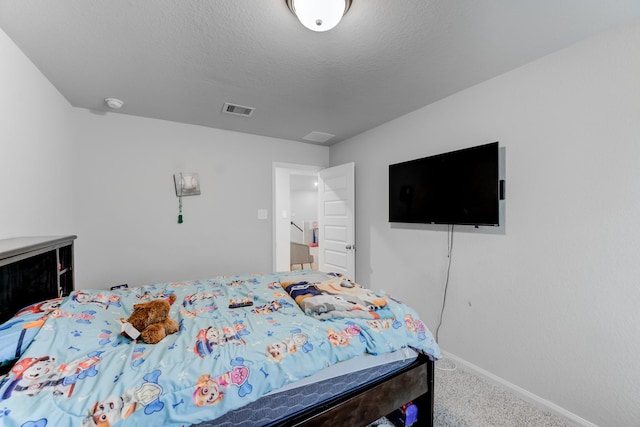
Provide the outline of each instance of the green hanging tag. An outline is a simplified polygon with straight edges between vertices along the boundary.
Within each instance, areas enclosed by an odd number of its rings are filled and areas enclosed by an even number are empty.
[[[183,222],[183,217],[180,213],[180,215],[178,215],[178,224],[182,224]]]

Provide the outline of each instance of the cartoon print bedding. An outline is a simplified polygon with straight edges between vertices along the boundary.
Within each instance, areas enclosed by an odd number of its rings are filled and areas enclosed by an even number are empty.
[[[439,349],[431,334],[412,309],[387,295],[385,308],[392,316],[377,319],[355,318],[334,318],[322,321],[306,315],[281,286],[286,282],[300,282],[307,274],[316,282],[319,272],[291,272],[161,284],[115,291],[92,290],[76,291],[51,312],[28,348],[0,385],[0,424],[4,426],[69,426],[86,427],[128,425],[186,425],[216,418],[228,411],[238,408],[286,384],[310,375],[330,365],[367,352],[375,354],[393,351],[409,346],[436,359],[440,357]],[[134,304],[153,299],[166,298],[170,295],[177,297],[169,315],[178,321],[181,330],[153,345],[135,342],[122,335],[119,319],[128,317]],[[335,275],[324,275],[324,280],[334,279]]]
[[[378,295],[347,278],[339,274],[317,275],[310,274],[302,277],[291,276],[282,281],[282,286],[306,314],[319,319],[344,318],[353,318],[376,319],[393,318],[393,314],[387,307],[386,298]]]
[[[11,318],[0,326],[0,366],[12,364],[19,358],[29,345],[48,317],[51,312],[58,308],[63,298],[56,298],[50,300],[42,301],[28,306],[22,309]]]

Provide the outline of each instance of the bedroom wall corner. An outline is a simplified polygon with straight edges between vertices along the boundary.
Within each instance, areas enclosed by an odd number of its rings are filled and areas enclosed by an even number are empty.
[[[0,104],[0,120],[2,131],[0,142],[0,193],[2,197],[2,208],[0,212],[0,238],[30,235],[51,235],[74,234],[72,214],[71,192],[72,176],[71,151],[72,131],[70,117],[72,108],[68,102],[4,32],[0,30],[0,89],[4,99]]]

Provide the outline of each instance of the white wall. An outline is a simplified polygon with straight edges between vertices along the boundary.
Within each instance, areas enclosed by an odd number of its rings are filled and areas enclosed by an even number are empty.
[[[25,235],[56,235],[73,233],[72,222],[71,185],[72,162],[69,154],[71,147],[71,128],[69,118],[72,107],[8,37],[4,32],[0,29],[0,92],[3,97],[0,107],[0,239]]]
[[[273,173],[274,175],[274,192],[273,196],[274,200],[274,239],[273,252],[275,255],[273,271],[288,271],[290,268],[290,223],[291,219],[290,212],[290,168],[284,165],[274,165]]]
[[[318,213],[318,202],[317,204],[318,195],[318,191],[310,191],[300,190],[291,192],[291,205],[293,220],[301,222],[314,220],[317,221]]]
[[[506,224],[504,234],[489,234],[456,227],[447,305],[439,343],[450,352],[599,426],[637,426],[640,419],[640,370],[637,358],[640,353],[640,261],[640,229],[637,224],[640,212],[640,21],[621,27],[520,68],[400,118],[331,148],[331,165],[356,161],[357,262],[358,282],[385,289],[414,304],[433,331],[436,326],[445,282],[447,242],[446,227],[395,227],[388,224],[388,164],[498,140],[506,150]]]
[[[73,122],[76,133],[74,137],[76,230],[79,237],[76,243],[76,272],[77,288],[102,288],[121,283],[136,285],[175,280],[206,278],[218,275],[272,271],[272,162],[284,162],[327,166],[329,158],[329,148],[325,147],[177,123],[110,113],[101,114],[82,109],[74,109]],[[198,172],[201,183],[201,196],[183,197],[183,224],[177,224],[178,204],[173,182],[173,174],[178,172]],[[268,209],[268,220],[258,220],[258,209]]]

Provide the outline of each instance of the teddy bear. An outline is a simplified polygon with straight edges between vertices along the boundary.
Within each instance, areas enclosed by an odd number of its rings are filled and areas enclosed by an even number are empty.
[[[178,331],[179,327],[177,322],[169,317],[170,306],[175,300],[175,295],[171,295],[168,299],[161,299],[149,301],[144,303],[134,304],[134,310],[127,320],[140,334],[139,339],[148,344],[154,344],[159,342],[166,336],[174,333]]]

